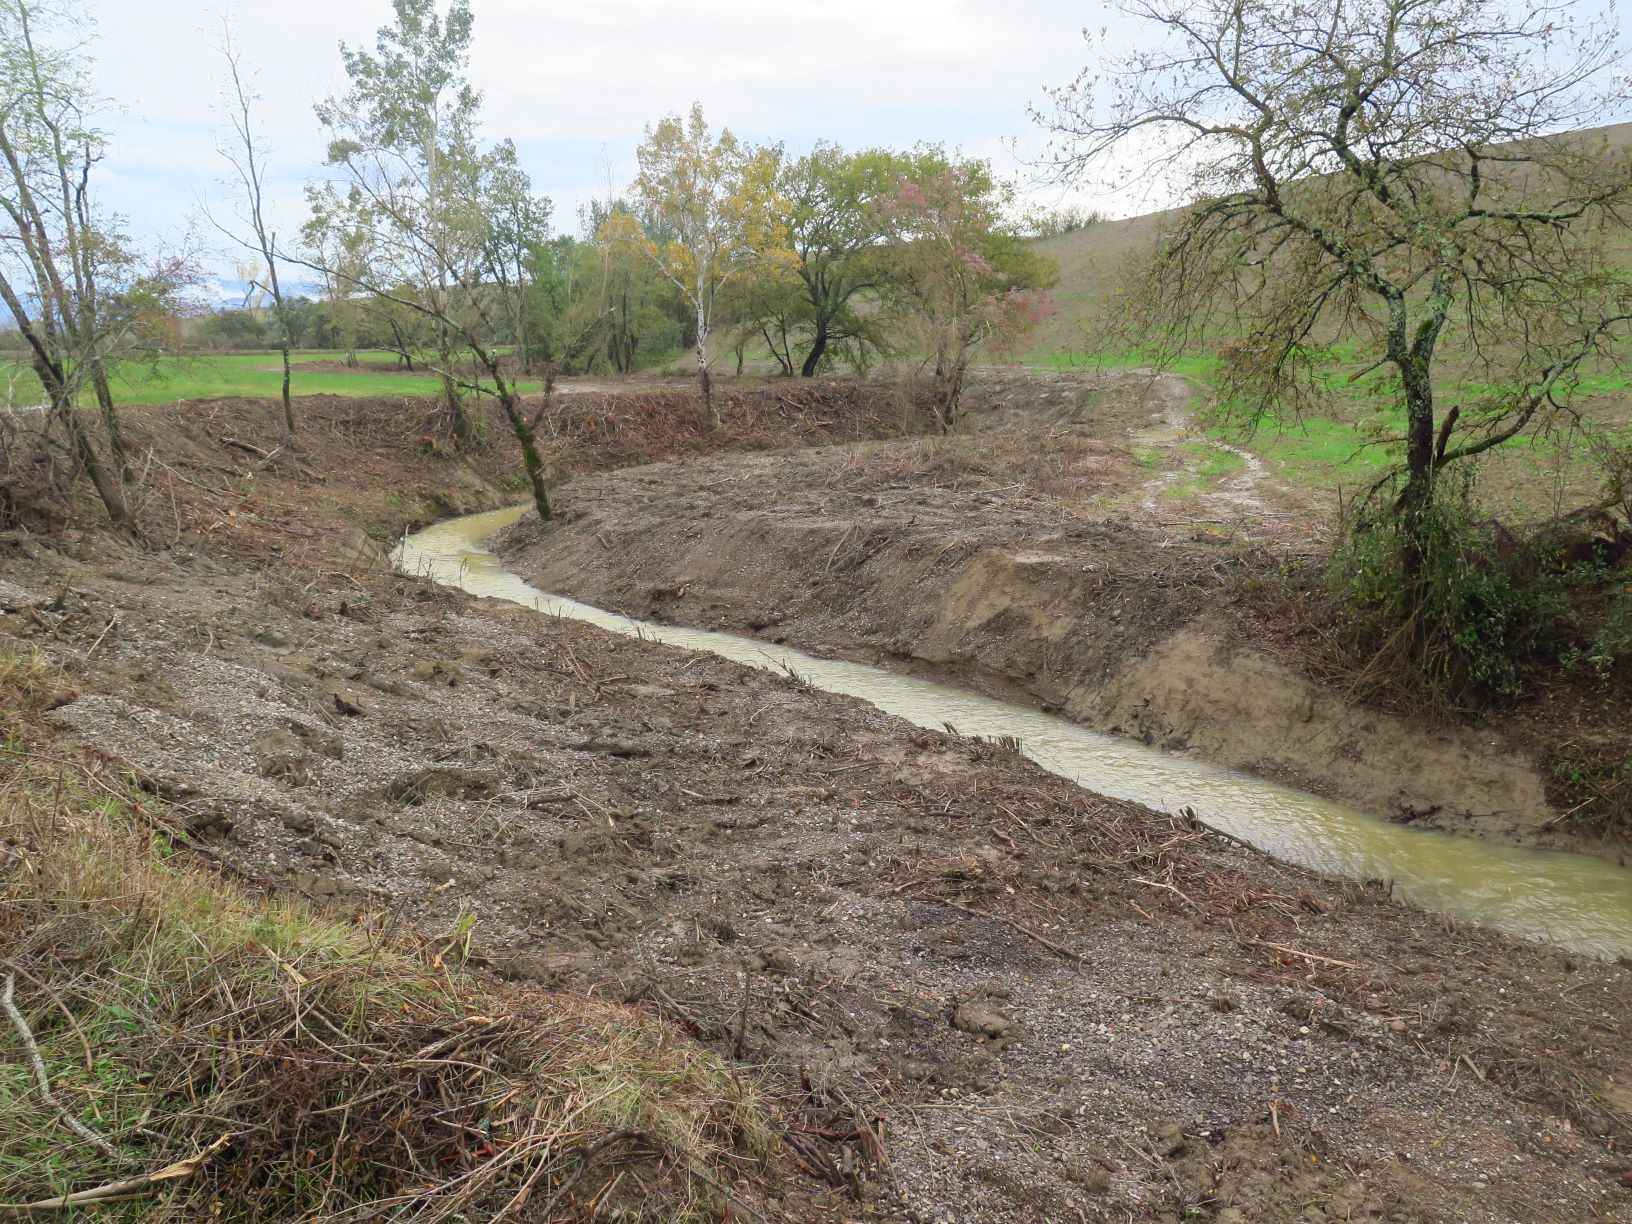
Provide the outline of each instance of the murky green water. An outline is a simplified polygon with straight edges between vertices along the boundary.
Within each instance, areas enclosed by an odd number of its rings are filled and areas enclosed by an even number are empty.
[[[509,600],[548,614],[585,621],[611,631],[714,654],[768,671],[791,667],[816,687],[862,699],[889,714],[937,731],[949,723],[964,735],[1017,737],[1026,755],[1048,770],[1095,792],[1161,809],[1189,805],[1207,822],[1278,858],[1333,875],[1394,880],[1396,894],[1416,904],[1515,934],[1602,956],[1632,955],[1632,872],[1591,856],[1515,848],[1399,825],[1253,777],[1158,752],[1135,742],[1107,736],[1037,711],[862,664],[826,660],[738,635],[640,622],[539,591],[505,570],[483,544],[488,536],[523,517],[524,507],[448,520],[404,539],[395,557],[400,568],[482,596]]]

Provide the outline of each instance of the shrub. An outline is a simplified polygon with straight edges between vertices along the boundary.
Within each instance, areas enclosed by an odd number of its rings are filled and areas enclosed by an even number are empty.
[[[1595,555],[1570,545],[1560,531],[1543,529],[1523,537],[1477,512],[1471,470],[1464,478],[1442,477],[1422,528],[1422,572],[1412,584],[1403,569],[1404,527],[1386,488],[1347,520],[1327,580],[1343,619],[1335,639],[1347,662],[1386,679],[1407,695],[1446,711],[1465,712],[1521,695],[1527,664],[1588,673],[1599,682],[1620,682],[1632,667],[1632,593],[1627,575]]]
[[[1549,789],[1549,798],[1574,826],[1601,833],[1632,833],[1632,749],[1615,737],[1586,737],[1554,746],[1542,756],[1542,765]]]

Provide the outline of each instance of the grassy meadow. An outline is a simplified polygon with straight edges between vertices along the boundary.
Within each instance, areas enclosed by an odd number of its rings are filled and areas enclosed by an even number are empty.
[[[112,371],[111,384],[116,400],[130,404],[160,404],[188,400],[234,397],[277,397],[281,392],[281,365],[278,353],[259,352],[169,357],[150,363],[122,363]],[[358,368],[345,368],[342,353],[323,351],[296,352],[292,388],[295,395],[323,394],[360,397],[434,395],[440,392],[440,381],[427,373],[403,371],[394,354],[360,352]],[[39,381],[26,364],[13,361],[0,368],[8,408],[42,403],[43,394]],[[522,382],[525,391],[542,390],[540,381]]]

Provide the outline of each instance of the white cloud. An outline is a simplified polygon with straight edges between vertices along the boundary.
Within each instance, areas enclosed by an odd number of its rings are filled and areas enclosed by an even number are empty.
[[[471,78],[485,94],[485,134],[514,138],[538,189],[555,198],[560,223],[570,226],[578,203],[603,191],[608,168],[620,186],[633,171],[633,151],[647,122],[699,100],[710,120],[754,141],[780,141],[797,151],[824,137],[850,147],[942,142],[994,159],[1001,171],[1020,180],[1035,177],[1013,150],[1035,158],[1046,143],[1026,112],[1045,101],[1045,88],[1070,81],[1087,56],[1079,28],[1104,17],[1063,0],[995,4],[988,0],[826,0],[822,5],[770,6],[759,0],[701,0],[684,6],[657,0],[474,0],[476,27]],[[215,114],[223,63],[210,44],[219,38],[218,5],[207,0],[92,0],[101,34],[95,46],[100,87],[121,108],[107,123],[116,136],[103,178],[104,195],[141,236],[178,242],[206,195],[218,213],[226,208]],[[274,152],[270,168],[280,227],[291,233],[303,217],[302,183],[320,172],[323,137],[312,103],[344,86],[337,43],[367,44],[390,15],[388,0],[240,0],[235,13],[238,40],[264,100],[256,115]],[[1066,194],[1052,186],[1038,190],[1050,202]]]

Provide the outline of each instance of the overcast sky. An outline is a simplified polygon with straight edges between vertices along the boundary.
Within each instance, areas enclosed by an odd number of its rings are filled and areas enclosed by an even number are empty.
[[[476,0],[472,79],[485,94],[484,135],[514,138],[537,189],[557,201],[557,229],[576,230],[576,208],[586,200],[627,184],[644,125],[699,100],[709,120],[755,142],[781,141],[797,153],[823,137],[849,147],[939,141],[987,158],[1049,203],[1063,198],[1024,163],[1045,145],[1026,108],[1046,101],[1046,87],[1067,83],[1086,62],[1082,27],[1104,21],[1098,6],[1055,0],[824,0],[785,5],[755,0],[574,0]],[[102,89],[119,107],[106,121],[114,136],[101,181],[103,202],[127,216],[134,235],[174,245],[209,230],[198,219],[205,196],[224,208],[218,106],[223,64],[217,51],[220,6],[212,0],[87,0],[99,23],[93,48]],[[391,14],[389,0],[241,0],[232,11],[245,57],[255,71],[280,223],[291,234],[303,217],[302,184],[321,171],[322,137],[312,103],[344,87],[337,44],[368,45]],[[1145,211],[1144,201],[1122,202],[1117,212]]]

